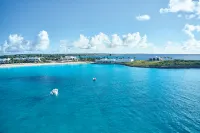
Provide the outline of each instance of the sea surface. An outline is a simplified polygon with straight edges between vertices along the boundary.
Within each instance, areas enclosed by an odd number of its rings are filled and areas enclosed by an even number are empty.
[[[23,67],[17,68],[6,68],[0,69],[0,133],[200,133],[200,69],[164,69],[138,68],[116,65],[80,64],[82,65],[68,65],[46,66]],[[51,96],[50,91],[55,88],[59,88],[59,96]],[[91,80],[96,77],[96,81]]]

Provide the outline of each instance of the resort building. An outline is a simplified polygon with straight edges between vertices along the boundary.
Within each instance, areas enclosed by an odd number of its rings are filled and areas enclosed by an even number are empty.
[[[30,62],[40,62],[41,61],[40,57],[29,57],[27,60]]]
[[[78,58],[74,56],[66,56],[63,58],[62,56],[61,59],[63,61],[70,61],[68,62],[73,61],[78,61]]]
[[[1,58],[0,60],[0,64],[4,64],[9,63],[9,61],[12,59],[8,58]]]
[[[27,59],[25,58],[13,58],[13,60],[20,61],[25,61]]]
[[[149,61],[160,61],[173,60],[171,57],[159,57],[155,56],[157,57],[149,58]]]
[[[135,59],[116,59],[116,61],[114,62],[118,63],[131,62],[135,61],[133,60]]]
[[[135,60],[133,59],[111,59],[106,58],[102,59],[98,59],[94,61],[97,63],[121,63],[128,62],[132,62]]]
[[[115,63],[116,61],[116,59],[112,59],[105,58],[101,59],[96,59],[95,62],[98,63]]]
[[[40,57],[28,57],[26,58],[15,58],[12,60],[18,61],[20,61],[25,62],[23,61],[32,62],[40,62],[41,61]]]
[[[161,57],[156,57],[158,56],[151,58],[149,58],[149,61],[163,61],[163,58]]]

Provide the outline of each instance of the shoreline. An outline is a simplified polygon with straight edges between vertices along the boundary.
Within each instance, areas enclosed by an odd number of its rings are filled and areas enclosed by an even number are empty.
[[[163,69],[200,69],[200,66],[141,66],[143,65],[139,66],[135,65],[131,65],[123,63],[95,63],[93,64],[98,64],[105,65],[103,64],[108,65],[110,65],[108,64],[113,65],[113,64],[120,65],[129,67],[142,68],[148,68]]]
[[[136,61],[127,63],[123,63],[121,64],[126,66],[133,67],[147,68],[151,68],[166,69],[189,69],[193,68],[198,69],[200,68],[200,61],[198,60],[192,61],[194,60],[170,60],[168,61]]]
[[[3,68],[11,68],[20,67],[24,67],[39,66],[46,66],[50,65],[48,66],[55,65],[71,65],[75,64],[73,65],[78,64],[89,64],[93,62],[83,62],[79,61],[77,62],[64,62],[58,63],[60,62],[45,63],[21,63],[7,64],[2,64],[0,65],[0,69]]]
[[[129,67],[143,68],[151,68],[164,69],[200,69],[200,66],[133,66],[125,64],[119,64],[122,65]]]

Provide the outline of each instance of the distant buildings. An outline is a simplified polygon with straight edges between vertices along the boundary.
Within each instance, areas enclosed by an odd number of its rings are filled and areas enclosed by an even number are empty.
[[[41,58],[39,57],[29,57],[27,60],[31,62],[41,62]]]
[[[0,58],[0,64],[6,64],[16,62],[17,63],[21,63],[28,62],[26,63],[35,62],[41,62],[40,58],[38,57],[29,57],[25,58],[12,58],[12,61],[11,58]]]
[[[112,59],[105,58],[101,59],[96,59],[95,62],[98,63],[121,63],[128,62],[132,62],[135,60],[133,59]]]
[[[118,63],[131,62],[135,61],[133,60],[135,59],[116,59],[115,62]]]
[[[115,63],[116,59],[112,59],[104,58],[102,59],[96,59],[95,62],[98,63]]]
[[[163,61],[163,58],[161,57],[156,57],[158,56],[151,58],[149,58],[149,61]]]
[[[168,60],[172,60],[172,58],[170,57],[159,57],[155,56],[157,57],[149,58],[149,61],[161,61]]]
[[[1,58],[0,60],[0,64],[4,64],[9,63],[11,59],[9,58]]]
[[[68,61],[69,62],[74,61],[78,61],[78,58],[74,56],[67,56],[63,57],[65,58],[61,57],[61,61]]]
[[[14,61],[18,61],[21,62],[19,61],[24,62],[41,62],[41,61],[40,57],[29,57],[25,58],[13,58]]]

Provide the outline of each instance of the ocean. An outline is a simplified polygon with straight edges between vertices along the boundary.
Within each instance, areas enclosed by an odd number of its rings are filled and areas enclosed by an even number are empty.
[[[143,68],[136,68],[119,65],[103,64],[81,64],[77,65],[61,65],[8,68],[0,68],[0,133],[200,133],[200,76],[197,74],[200,73],[200,69],[165,69]],[[58,88],[59,92],[58,96],[54,96],[50,95],[50,91],[55,88]],[[92,81],[93,77],[96,77],[97,81]]]

